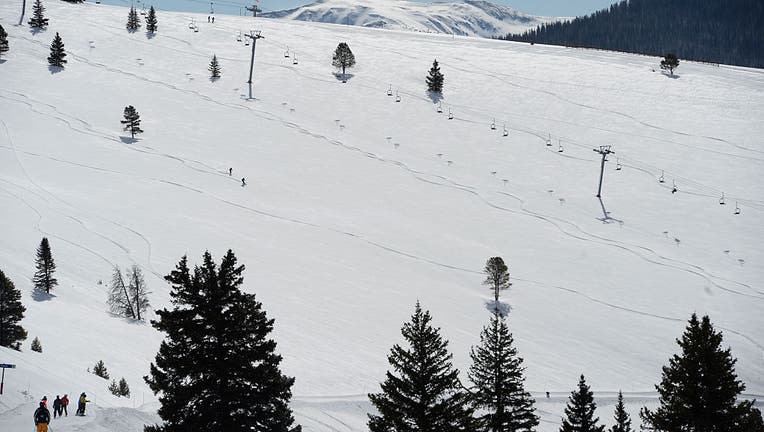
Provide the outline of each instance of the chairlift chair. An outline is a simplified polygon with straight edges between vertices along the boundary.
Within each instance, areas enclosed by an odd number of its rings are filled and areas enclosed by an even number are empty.
[[[561,139],[559,142],[559,146],[558,151],[559,153],[563,153],[564,151],[564,149],[561,143]]]
[[[391,85],[390,83],[388,90],[387,89],[387,94],[388,96],[392,96],[393,94]]]
[[[293,53],[293,58],[292,63],[293,65],[297,65],[298,63],[297,56],[296,58],[296,53]]]
[[[549,136],[547,140],[546,141],[546,146],[552,146],[552,142],[551,135],[550,133]]]
[[[721,205],[725,205],[725,199],[724,192],[722,192],[721,197],[719,200],[719,204]]]
[[[661,174],[658,180],[660,184],[665,182],[664,176],[664,172],[665,171],[661,170]]]
[[[617,158],[616,170],[619,171],[623,168],[622,167],[620,163],[620,159]]]
[[[397,90],[396,91],[396,95],[395,102],[401,102],[401,98]]]
[[[242,40],[242,36],[241,31],[238,31],[237,36],[237,42],[241,42]]]
[[[287,48],[285,52],[284,51],[284,56],[285,58],[289,58],[290,57],[290,53],[288,47]]]
[[[442,103],[439,103],[438,108],[437,106],[437,111],[438,113],[442,113],[443,111],[442,107]]]
[[[506,129],[506,125],[504,125],[503,130],[503,136],[505,137],[509,135],[509,132],[507,128]]]
[[[676,193],[678,190],[678,188],[676,184],[675,180],[672,180],[673,184],[672,190],[672,194]]]
[[[451,108],[449,108],[449,110],[448,119],[450,120],[454,118],[453,114],[451,110]]]
[[[491,128],[491,130],[495,130],[496,128],[495,120],[494,118],[490,126]]]
[[[741,213],[741,211],[740,207],[739,207],[737,202],[736,201],[736,206],[734,214],[737,215]]]

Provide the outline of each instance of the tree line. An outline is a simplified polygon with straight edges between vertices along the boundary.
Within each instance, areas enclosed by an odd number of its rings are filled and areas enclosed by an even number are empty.
[[[763,68],[764,64],[764,45],[761,34],[764,23],[764,3],[760,0],[709,1],[704,0],[625,0],[589,15],[570,20],[544,24],[520,34],[509,34],[501,39],[525,42],[611,50],[661,56],[672,52],[682,59]]]

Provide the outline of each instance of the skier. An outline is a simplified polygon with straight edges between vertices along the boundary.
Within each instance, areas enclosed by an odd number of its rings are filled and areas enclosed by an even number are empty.
[[[67,408],[69,401],[68,396],[66,393],[63,398],[61,400],[61,406],[66,417],[67,416],[68,418],[68,413]]]
[[[47,396],[43,396],[42,400],[41,401],[41,402],[47,409]]]
[[[546,391],[546,398],[550,398],[550,392]]]
[[[210,23],[210,16],[208,16],[208,23]]]
[[[242,187],[246,186],[246,183],[245,178],[242,178],[241,181],[242,181],[242,185],[241,185]]]
[[[54,420],[58,415],[59,418],[62,414],[62,402],[59,396],[60,395],[57,395],[55,400],[54,401],[53,406],[54,414],[53,412],[53,416]]]
[[[675,185],[672,190],[672,194],[675,194],[678,190],[678,189]]]
[[[39,406],[34,413],[34,419],[36,427],[36,432],[48,432],[48,424],[50,421],[50,414],[44,402],[41,401]]]
[[[213,25],[215,21],[215,17],[213,16],[212,16],[212,21]]]
[[[79,400],[78,401],[78,406],[77,415],[81,416],[85,416],[86,403],[91,401],[86,399],[86,394],[83,392],[80,396]]]
[[[232,168],[229,168],[229,176],[232,176]]]

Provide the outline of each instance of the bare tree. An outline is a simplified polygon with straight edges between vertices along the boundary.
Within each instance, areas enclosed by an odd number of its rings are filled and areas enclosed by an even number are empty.
[[[133,309],[128,290],[128,288],[120,268],[115,266],[110,285],[110,289],[108,297],[108,302],[111,312],[123,317],[132,318],[136,318],[135,312]]]
[[[147,291],[146,283],[141,270],[137,265],[133,265],[128,273],[129,283],[129,290],[133,307],[132,308],[135,312],[137,321],[143,319],[142,314],[150,305],[148,298],[149,291]]]

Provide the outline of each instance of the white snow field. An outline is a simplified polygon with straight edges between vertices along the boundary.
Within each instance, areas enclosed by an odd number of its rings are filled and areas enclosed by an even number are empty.
[[[0,348],[0,362],[18,365],[6,371],[4,395],[0,396],[0,432],[28,431],[36,402],[43,396],[89,394],[89,417],[54,420],[52,431],[142,431],[142,425],[157,421],[157,401],[142,380],[163,336],[147,324],[134,324],[108,314],[105,284],[114,265],[143,267],[155,310],[169,305],[168,287],[162,279],[185,253],[196,264],[206,248],[218,259],[231,247],[246,267],[245,282],[273,319],[284,372],[295,377],[293,409],[306,431],[363,431],[371,408],[365,393],[378,391],[388,365],[386,357],[418,300],[433,314],[465,379],[470,349],[488,318],[493,294],[482,283],[484,262],[499,255],[510,265],[513,287],[502,295],[520,354],[525,358],[527,387],[538,399],[539,431],[557,431],[567,397],[583,372],[596,394],[601,421],[610,426],[615,392],[623,390],[636,424],[639,407],[656,404],[655,384],[692,312],[709,315],[737,359],[737,374],[747,385],[746,397],[764,399],[764,101],[764,70],[682,62],[674,80],[660,73],[654,57],[312,23],[220,16],[213,26],[200,15],[160,12],[157,36],[125,31],[127,9],[87,3],[76,5],[47,0],[48,29],[37,34],[19,23],[19,2],[0,1],[0,23],[8,31],[11,49],[0,61],[0,267],[23,293],[29,337],[20,353]],[[35,251],[43,235],[50,239],[60,284],[48,299],[32,295]],[[441,114],[425,92],[424,77],[436,57],[446,78]],[[334,74],[330,57],[339,42],[348,42],[358,61],[344,84]],[[113,378],[127,378],[133,398],[112,398],[104,381],[86,371],[102,359]],[[49,71],[46,60],[54,33],[61,33],[69,57],[65,71]],[[253,28],[263,31],[257,46],[252,99],[246,83],[251,51],[236,36]],[[119,124],[125,105],[136,106],[145,132],[133,142]],[[614,146],[606,166],[602,202],[595,198],[600,166],[599,145]],[[214,52],[220,60],[224,76],[211,83],[206,69]],[[28,349],[33,337],[41,338],[43,354]],[[200,31],[188,28],[193,17]]]

